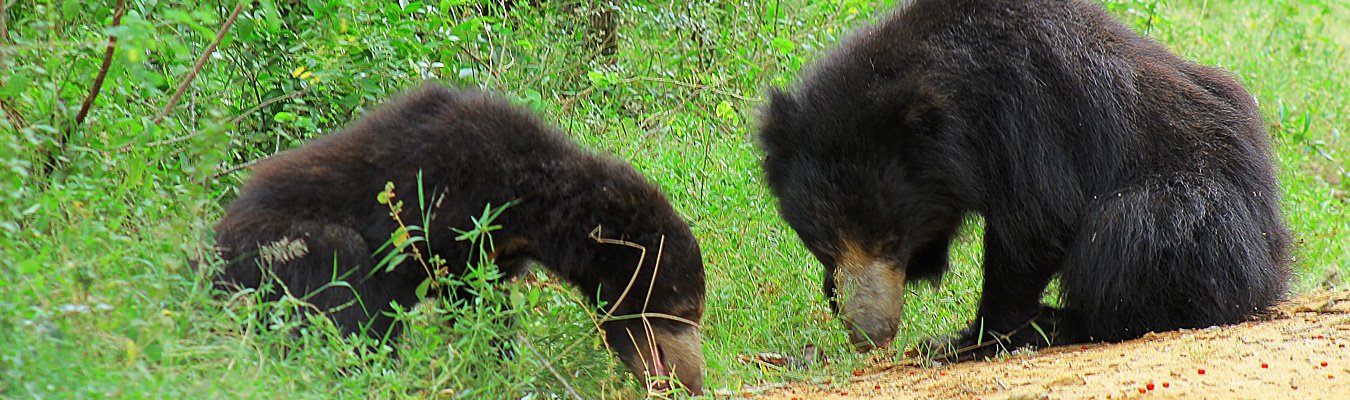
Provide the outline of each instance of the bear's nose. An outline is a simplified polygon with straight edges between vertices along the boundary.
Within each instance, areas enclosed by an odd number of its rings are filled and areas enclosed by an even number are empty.
[[[903,308],[903,292],[906,270],[882,259],[846,253],[835,270],[836,295],[839,306],[839,316],[850,330],[850,341],[860,351],[868,351],[874,348],[889,345],[898,330]]]

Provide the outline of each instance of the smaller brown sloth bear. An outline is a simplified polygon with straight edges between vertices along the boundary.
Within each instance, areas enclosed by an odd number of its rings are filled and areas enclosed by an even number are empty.
[[[380,339],[396,337],[402,329],[390,315],[394,304],[407,309],[419,302],[416,290],[428,277],[428,271],[410,258],[391,266],[375,267],[389,250],[381,248],[400,227],[377,197],[390,181],[398,188],[424,188],[424,204],[434,204],[425,227],[426,240],[413,244],[421,254],[436,254],[446,260],[451,274],[461,274],[476,248],[466,241],[456,241],[452,228],[466,229],[485,206],[515,202],[495,219],[493,259],[508,276],[518,275],[535,261],[579,288],[582,293],[618,317],[602,324],[607,343],[637,376],[675,376],[695,394],[703,385],[700,322],[704,310],[705,278],[700,249],[689,228],[658,189],[629,165],[582,149],[527,112],[485,94],[427,84],[365,115],[345,130],[262,161],[215,229],[220,256],[226,262],[216,285],[225,290],[276,285],[285,289],[264,291],[263,300],[276,300],[283,293],[301,296],[331,317],[342,331]],[[402,221],[424,221],[416,206],[400,211]],[[469,293],[440,293],[446,296],[473,296]],[[333,285],[336,276],[347,284]]]

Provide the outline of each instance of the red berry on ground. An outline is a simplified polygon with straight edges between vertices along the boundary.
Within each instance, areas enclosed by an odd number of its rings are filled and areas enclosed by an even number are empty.
[[[1328,365],[1328,363],[1324,361],[1320,363],[1320,366],[1325,367],[1329,366]]]
[[[1261,363],[1261,368],[1263,368],[1264,369],[1269,367],[1267,363]]]
[[[1139,388],[1139,392],[1141,393],[1145,393],[1147,392],[1146,388]]]
[[[1206,373],[1207,372],[1203,369],[1198,369],[1197,373],[1202,375]]]
[[[1154,383],[1150,382],[1151,383],[1147,383],[1146,388],[1147,390],[1151,390],[1150,391],[1155,389],[1155,387]]]
[[[855,376],[855,377],[863,375],[863,371],[860,369],[858,369],[853,371],[853,376]]]
[[[1171,385],[1167,382],[1163,382],[1162,385],[1165,388],[1167,388]]]
[[[880,390],[881,388],[882,387],[878,384],[874,386],[874,390]]]

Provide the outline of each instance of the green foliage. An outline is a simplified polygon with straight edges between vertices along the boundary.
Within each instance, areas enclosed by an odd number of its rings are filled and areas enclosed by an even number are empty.
[[[1164,15],[1160,14],[1160,10],[1165,5],[1161,2],[1153,0],[1105,0],[1104,3],[1107,9],[1113,12],[1120,18],[1128,23],[1132,22],[1135,28],[1146,35],[1151,34],[1156,23],[1165,22]]]
[[[630,161],[669,195],[701,241],[710,280],[704,337],[710,387],[732,389],[780,380],[845,375],[863,361],[847,347],[846,335],[824,306],[819,268],[778,214],[763,185],[752,135],[765,88],[782,86],[853,27],[875,18],[882,1],[763,1],[607,2],[619,21],[616,53],[606,57],[588,38],[588,3],[571,0],[395,2],[245,1],[245,10],[163,123],[153,121],[237,3],[190,0],[129,1],[120,26],[110,28],[115,2],[7,1],[0,45],[0,398],[93,397],[160,398],[235,397],[568,397],[569,387],[587,398],[627,398],[641,393],[597,336],[595,308],[557,279],[539,272],[503,285],[485,284],[498,274],[488,263],[457,281],[482,296],[471,302],[436,299],[399,315],[410,323],[406,339],[385,347],[342,337],[326,319],[309,317],[299,299],[259,304],[252,296],[214,297],[208,276],[216,267],[185,262],[207,253],[211,224],[247,177],[247,163],[335,131],[381,99],[429,78],[500,92],[539,112],[585,145]],[[1105,3],[1116,15],[1187,58],[1231,70],[1251,89],[1268,121],[1284,187],[1286,215],[1298,238],[1296,291],[1346,286],[1350,270],[1350,188],[1347,102],[1338,94],[1350,93],[1350,6],[1314,0],[1175,1],[1111,0]],[[981,223],[975,218],[960,235],[952,272],[942,284],[911,287],[898,348],[951,333],[968,322],[978,297]],[[427,235],[452,234],[489,243],[493,205],[465,232],[425,232],[426,221],[405,221],[395,248]],[[85,121],[73,119],[98,72],[109,34],[119,38],[107,78]],[[817,351],[824,356],[802,369],[741,362],[739,357],[764,352],[795,354]],[[454,261],[426,254],[428,269]],[[511,343],[516,357],[501,357],[501,340]],[[394,189],[389,189],[385,205],[402,208]]]

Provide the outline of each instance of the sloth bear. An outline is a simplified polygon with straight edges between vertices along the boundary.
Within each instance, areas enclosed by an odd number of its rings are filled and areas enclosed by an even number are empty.
[[[430,276],[424,267],[409,259],[391,268],[375,268],[389,250],[381,248],[399,228],[387,205],[376,201],[388,181],[414,195],[399,217],[411,225],[423,225],[418,200],[432,206],[425,241],[414,244],[423,255],[440,254],[452,274],[464,273],[464,261],[477,254],[468,242],[456,241],[452,228],[468,228],[487,203],[495,206],[517,201],[494,221],[492,257],[507,275],[519,274],[534,260],[570,282],[617,317],[601,325],[610,346],[634,374],[677,377],[694,393],[702,390],[701,319],[704,310],[705,278],[700,249],[690,229],[658,190],[629,165],[585,151],[525,111],[487,95],[428,84],[365,115],[343,131],[269,158],[253,168],[253,175],[214,230],[220,255],[226,263],[217,284],[223,288],[258,288],[270,282],[324,310],[344,332],[363,334],[378,339],[397,336],[401,327],[389,316],[393,303],[408,309],[418,302],[417,286]],[[281,291],[273,289],[264,300],[278,299]],[[424,199],[415,199],[419,185],[425,190]],[[442,293],[447,296],[468,296],[472,293]]]
[[[825,268],[824,289],[835,312],[850,330],[850,339],[861,351],[891,343],[901,317],[903,286],[907,280],[938,280],[948,268],[949,245],[967,213],[985,218],[982,296],[975,321],[948,345],[959,350],[958,359],[982,357],[1001,349],[1092,341],[1120,341],[1159,331],[1241,322],[1283,298],[1288,276],[1290,236],[1284,225],[1266,134],[1253,97],[1224,71],[1188,62],[1116,21],[1100,5],[1081,0],[914,0],[874,25],[856,32],[810,70],[788,93],[774,92],[762,118],[763,171],[771,191],[779,200],[781,214]],[[1040,301],[1049,281],[1059,274],[1062,308],[1043,306]]]

